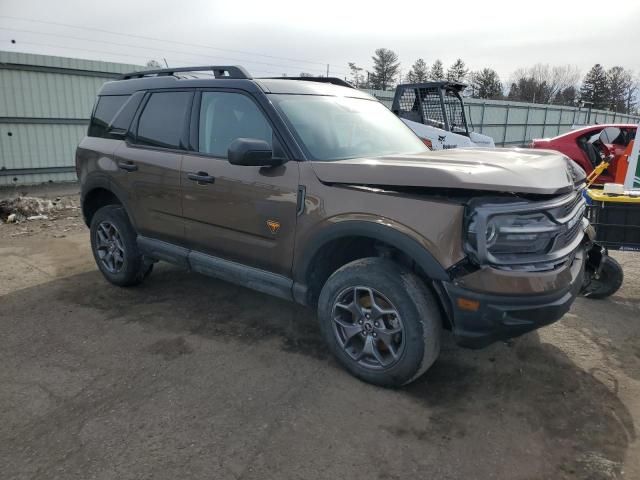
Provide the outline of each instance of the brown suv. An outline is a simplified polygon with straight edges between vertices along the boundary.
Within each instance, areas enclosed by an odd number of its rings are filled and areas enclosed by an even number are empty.
[[[88,132],[77,149],[77,170],[82,186],[82,205],[97,266],[110,282],[123,286],[139,284],[150,272],[155,261],[162,260],[317,308],[321,330],[332,352],[351,373],[365,381],[386,386],[404,385],[421,375],[438,357],[442,328],[451,329],[460,344],[477,347],[522,334],[559,319],[569,308],[582,285],[588,241],[581,187],[585,174],[559,153],[513,149],[462,149],[432,152],[387,108],[370,96],[337,79],[253,79],[240,67],[202,67],[133,73],[104,85],[99,93]]]

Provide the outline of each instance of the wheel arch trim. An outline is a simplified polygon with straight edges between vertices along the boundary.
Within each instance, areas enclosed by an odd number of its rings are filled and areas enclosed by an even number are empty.
[[[297,282],[304,283],[307,277],[314,258],[321,249],[330,242],[342,238],[357,236],[368,238],[386,243],[402,251],[415,261],[430,279],[440,281],[451,281],[448,273],[424,245],[404,231],[409,229],[386,220],[349,219],[336,221],[320,230],[305,247],[294,267],[294,277]]]

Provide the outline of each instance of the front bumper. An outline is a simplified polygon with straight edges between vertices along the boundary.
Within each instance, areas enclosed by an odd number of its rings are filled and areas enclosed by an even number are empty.
[[[494,342],[518,336],[559,320],[569,309],[582,287],[585,268],[586,252],[581,248],[576,253],[571,263],[558,272],[543,276],[530,283],[531,288],[526,295],[522,292],[496,293],[488,291],[480,291],[463,286],[464,282],[444,283],[443,287],[447,294],[453,333],[457,341],[460,345],[472,348],[481,348]],[[494,272],[484,274],[480,273],[473,283],[477,284],[483,275],[487,281],[487,286],[502,283],[513,286],[517,276],[505,273],[501,279],[499,273]]]

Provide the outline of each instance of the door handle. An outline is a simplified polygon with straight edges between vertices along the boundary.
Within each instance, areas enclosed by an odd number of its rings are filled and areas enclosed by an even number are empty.
[[[120,161],[117,163],[119,168],[126,171],[136,171],[138,170],[138,166],[132,162],[130,161]]]
[[[215,181],[215,177],[209,175],[207,172],[200,171],[198,172],[191,172],[186,174],[188,179],[196,182],[201,185],[204,184],[213,184]]]

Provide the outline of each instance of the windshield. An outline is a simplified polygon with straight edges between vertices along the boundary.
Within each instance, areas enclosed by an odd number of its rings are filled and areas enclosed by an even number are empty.
[[[308,156],[315,160],[335,160],[359,157],[375,157],[396,154],[409,154],[423,152],[428,150],[421,140],[390,111],[380,103],[372,100],[341,97],[302,95],[269,95],[274,104],[284,117]]]

